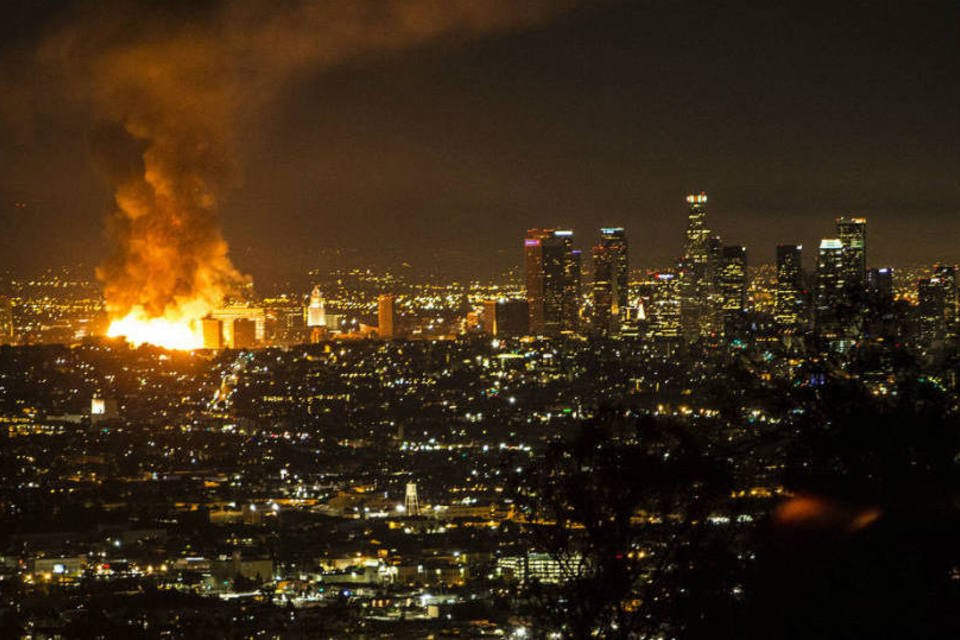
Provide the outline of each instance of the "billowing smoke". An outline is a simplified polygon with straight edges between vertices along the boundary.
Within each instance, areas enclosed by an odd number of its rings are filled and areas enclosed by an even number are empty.
[[[242,127],[251,127],[269,108],[271,99],[296,76],[313,73],[355,57],[413,46],[446,37],[462,37],[529,26],[564,9],[555,2],[490,2],[482,0],[318,0],[310,1],[243,0],[224,3],[149,3],[145,5],[84,3],[82,16],[49,40],[41,55],[47,67],[65,70],[74,97],[83,100],[108,133],[93,137],[115,186],[116,209],[107,226],[116,250],[98,269],[112,318],[129,314],[178,321],[201,318],[244,278],[231,263],[218,216],[223,199],[240,175],[232,151],[232,136]]]

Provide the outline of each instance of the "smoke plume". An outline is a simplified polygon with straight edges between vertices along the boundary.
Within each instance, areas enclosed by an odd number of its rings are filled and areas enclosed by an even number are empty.
[[[92,116],[105,123],[93,139],[114,186],[116,208],[107,226],[115,251],[98,269],[111,317],[118,318],[133,312],[146,317],[178,321],[205,316],[243,277],[230,261],[219,218],[223,197],[236,185],[239,173],[231,140],[240,127],[251,127],[269,109],[271,99],[295,77],[317,72],[356,57],[414,46],[447,37],[468,37],[533,25],[565,8],[554,2],[490,2],[482,0],[372,0],[288,1],[254,0],[218,3],[81,4],[82,14],[48,40],[40,55],[47,68],[61,70],[73,97],[90,107]]]

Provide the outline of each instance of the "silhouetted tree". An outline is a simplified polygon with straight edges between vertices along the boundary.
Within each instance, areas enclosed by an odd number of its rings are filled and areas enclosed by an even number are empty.
[[[936,383],[903,366],[894,394],[876,397],[852,380],[833,380],[820,391],[799,430],[799,437],[790,456],[786,484],[797,496],[780,507],[757,533],[757,571],[749,586],[754,598],[741,626],[743,638],[960,638],[960,616],[956,615],[960,594],[960,520],[958,516],[960,427],[954,399]]]
[[[569,438],[550,444],[536,467],[515,490],[525,521],[524,530],[531,548],[547,553],[560,566],[561,580],[557,585],[528,580],[523,588],[532,627],[541,638],[555,632],[566,638],[645,638],[696,626],[697,618],[709,616],[708,593],[730,593],[722,584],[732,576],[721,558],[729,558],[729,545],[716,543],[717,528],[706,524],[707,518],[729,494],[729,475],[707,453],[705,444],[679,425],[657,419],[628,416],[621,410],[606,410],[581,425]],[[702,597],[705,607],[695,613],[691,598]]]

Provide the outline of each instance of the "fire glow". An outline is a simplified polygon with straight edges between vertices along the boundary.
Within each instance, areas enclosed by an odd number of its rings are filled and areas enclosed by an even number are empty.
[[[240,185],[237,142],[245,138],[243,131],[253,129],[273,98],[287,91],[287,82],[366,54],[417,46],[449,34],[481,34],[537,24],[559,12],[554,3],[541,0],[497,6],[467,0],[331,3],[301,1],[282,3],[240,0],[218,4],[178,24],[164,5],[155,17],[162,28],[127,31],[125,21],[113,24],[113,11],[90,12],[91,20],[79,22],[54,35],[40,60],[63,79],[69,96],[85,99],[98,124],[90,145],[114,190],[115,205],[106,225],[113,249],[96,271],[104,286],[104,302],[111,321],[106,335],[178,350],[203,348],[203,319],[249,279],[232,264],[220,220],[222,200]]]
[[[136,347],[145,343],[169,349],[188,350],[203,348],[203,338],[196,319],[187,318],[149,317],[142,307],[137,306],[122,318],[112,321],[107,332],[108,337],[121,337]]]

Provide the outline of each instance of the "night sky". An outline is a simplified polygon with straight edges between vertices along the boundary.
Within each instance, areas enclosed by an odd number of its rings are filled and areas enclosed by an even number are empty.
[[[409,46],[370,51],[299,73],[243,117],[245,125],[232,132],[239,179],[222,204],[223,231],[238,269],[264,281],[341,263],[395,266],[402,262],[459,276],[490,276],[520,263],[523,232],[530,226],[572,226],[585,249],[601,226],[626,226],[634,265],[667,266],[681,250],[687,192],[705,190],[711,197],[709,226],[727,242],[747,244],[751,263],[771,262],[777,242],[803,242],[811,259],[818,237],[831,236],[836,215],[855,214],[869,218],[868,262],[901,265],[960,258],[960,2],[874,2],[602,2],[551,11],[542,19],[484,33],[451,33]],[[75,262],[96,265],[109,249],[102,222],[111,210],[112,191],[90,150],[103,118],[60,87],[62,77],[34,61],[44,41],[77,18],[76,3],[17,0],[0,8],[0,106],[0,268],[25,272]],[[168,3],[114,4],[109,19],[136,26],[136,37],[148,37],[159,12],[166,26],[209,20],[215,5],[203,2],[177,14]]]

